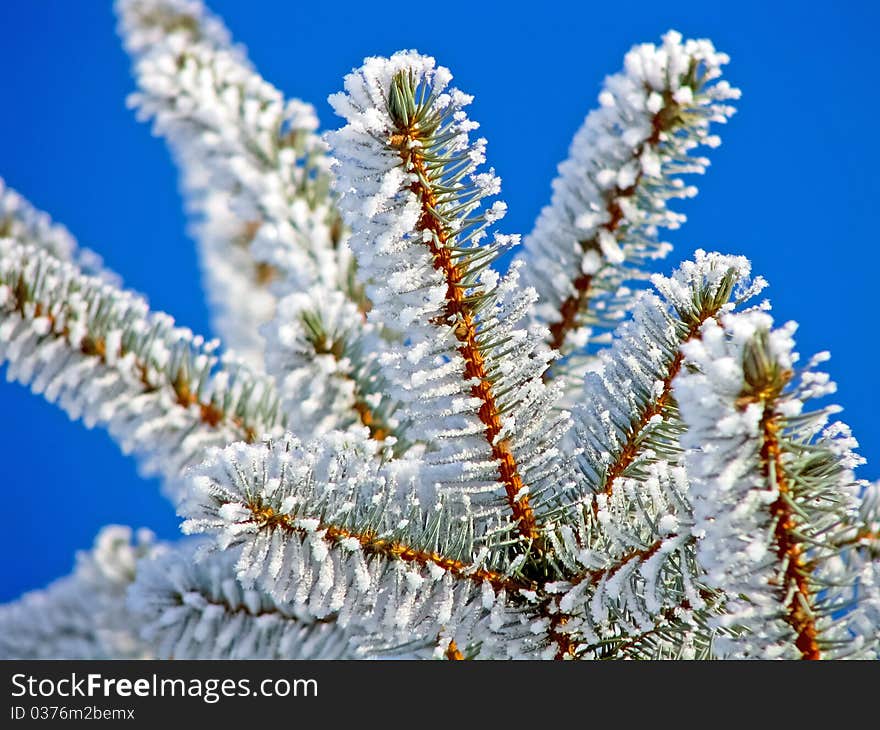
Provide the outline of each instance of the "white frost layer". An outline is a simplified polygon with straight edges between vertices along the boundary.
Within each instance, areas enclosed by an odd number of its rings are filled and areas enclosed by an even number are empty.
[[[433,490],[464,492],[491,510],[507,510],[495,455],[487,437],[486,414],[478,415],[487,401],[474,393],[475,379],[469,375],[461,338],[470,331],[473,341],[467,344],[482,360],[495,411],[501,415],[495,443],[506,439],[528,492],[517,489],[516,499],[529,493],[533,501],[557,483],[565,467],[556,444],[567,424],[567,415],[552,412],[559,390],[544,385],[541,376],[551,356],[540,343],[543,332],[525,328],[522,322],[534,299],[534,291],[521,285],[518,266],[502,279],[486,267],[500,250],[515,241],[498,233],[488,239],[488,227],[503,215],[504,207],[496,203],[481,210],[481,200],[500,191],[500,182],[493,172],[478,171],[485,158],[485,140],[470,141],[469,133],[478,126],[463,111],[472,98],[449,86],[451,73],[430,58],[411,51],[384,58],[367,58],[362,67],[345,77],[345,90],[329,99],[347,125],[330,136],[341,210],[352,231],[350,245],[373,307],[369,316],[377,327],[389,328],[399,339],[381,361],[393,397],[401,401],[410,440],[426,444],[426,494]],[[388,102],[397,74],[409,75],[416,100],[425,91],[421,118],[410,131],[402,128]],[[448,248],[459,279],[452,285],[439,263],[439,249]],[[450,286],[458,287],[467,303],[452,315],[448,301]],[[430,173],[418,159],[430,159],[435,166]],[[430,211],[422,207],[430,196],[435,201]],[[411,187],[417,181],[425,202]],[[421,136],[419,123],[433,128]],[[423,215],[432,216],[433,223],[425,225]]]
[[[222,22],[197,2],[188,0],[118,0],[119,29],[134,60],[134,70],[139,89],[129,100],[141,119],[152,119],[154,133],[166,137],[180,166],[188,207],[194,218],[193,233],[199,243],[209,299],[215,310],[214,327],[224,343],[255,367],[262,367],[262,348],[259,327],[273,316],[277,296],[319,284],[334,290],[342,286],[349,264],[340,234],[333,231],[334,214],[328,192],[326,148],[315,133],[318,123],[313,107],[298,100],[285,101],[281,93],[257,74],[240,46],[233,45]]]
[[[282,421],[274,389],[267,377],[253,374],[242,362],[216,356],[217,342],[206,342],[185,328],[176,327],[168,314],[151,312],[143,298],[82,273],[72,264],[55,259],[45,251],[0,238],[0,363],[7,362],[6,379],[29,385],[34,392],[59,405],[72,419],[81,419],[87,427],[105,426],[124,451],[137,453],[144,473],[163,475],[170,495],[177,493],[183,468],[201,459],[204,449],[271,432]],[[22,284],[27,295],[20,301]]]
[[[533,317],[547,327],[561,320],[560,307],[566,299],[577,294],[574,282],[583,275],[590,276],[588,306],[582,308],[561,347],[564,355],[580,349],[623,317],[632,304],[633,291],[623,285],[627,280],[644,278],[641,268],[650,260],[664,257],[672,247],[658,239],[659,229],[679,228],[685,216],[668,208],[669,201],[696,195],[696,188],[685,183],[681,175],[705,172],[709,160],[692,153],[700,145],[715,147],[720,140],[710,132],[710,123],[724,123],[734,111],[726,102],[740,95],[725,82],[717,80],[728,57],[716,51],[708,40],[683,40],[680,34],[670,30],[659,45],[641,43],[626,54],[623,71],[608,77],[599,96],[600,108],[590,112],[573,139],[568,158],[560,164],[550,205],[543,209],[531,234],[525,239],[525,252],[520,256],[528,261],[523,283],[536,289],[540,298]]]
[[[721,656],[737,658],[798,658],[808,649],[810,631],[814,634],[822,657],[871,656],[878,650],[876,627],[865,633],[865,616],[876,615],[877,589],[868,549],[852,537],[862,533],[865,517],[860,511],[866,486],[855,479],[851,469],[862,461],[853,451],[857,445],[844,424],[826,425],[831,409],[808,412],[805,401],[832,393],[835,385],[811,367],[797,374],[792,323],[776,329],[768,313],[754,309],[707,321],[697,338],[683,346],[686,363],[675,383],[675,395],[688,431],[681,437],[692,482],[695,535],[699,538],[697,556],[707,584],[726,594],[725,614],[714,622],[720,633],[714,645]],[[803,562],[798,580],[790,568],[794,560]],[[776,524],[784,518],[787,525],[780,534]]]

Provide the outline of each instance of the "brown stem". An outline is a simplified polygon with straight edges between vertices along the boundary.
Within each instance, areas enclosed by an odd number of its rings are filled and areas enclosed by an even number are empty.
[[[553,658],[559,661],[575,657],[578,643],[572,639],[571,635],[564,632],[563,629],[568,620],[568,616],[557,611],[550,616],[550,620],[549,637],[557,644],[557,650]]]
[[[568,334],[577,326],[578,316],[588,308],[594,275],[580,274],[572,282],[574,292],[567,297],[559,307],[559,319],[549,326],[550,336],[549,344],[551,348],[562,351]],[[647,148],[657,146],[660,142],[662,135],[676,125],[678,106],[668,91],[664,96],[664,106],[651,118],[652,133],[646,140],[633,149],[631,159],[638,160]],[[619,202],[621,198],[629,198],[635,195],[643,177],[643,172],[640,168],[633,183],[626,188],[614,187],[605,194],[605,209],[608,219],[599,229],[616,235],[624,219],[623,210]],[[600,250],[599,239],[599,230],[595,235],[588,239],[579,242],[583,253]]]
[[[240,439],[250,443],[255,442],[259,433],[239,416],[231,416],[212,402],[201,401],[196,393],[192,392],[188,381],[182,372],[178,372],[174,379],[164,384],[153,383],[150,378],[147,363],[141,360],[135,360],[134,367],[145,393],[154,392],[164,385],[171,386],[175,396],[174,402],[184,408],[188,409],[194,406],[198,408],[200,422],[215,429],[223,424],[231,427],[238,432]],[[87,336],[81,340],[78,349],[82,355],[95,358],[106,367],[108,363],[106,338]],[[33,318],[44,317],[49,320],[51,331],[72,346],[70,328],[66,325],[58,331],[56,317],[40,302],[34,302]],[[15,305],[13,309],[22,319],[26,319],[25,306],[31,300],[28,296],[23,279],[19,277],[14,294],[15,298]],[[120,345],[120,351],[116,354],[120,359],[129,353]]]
[[[353,538],[357,540],[364,553],[424,566],[431,564],[438,566],[458,578],[472,581],[481,585],[487,582],[497,590],[503,590],[515,594],[522,590],[536,590],[538,586],[534,583],[520,580],[443,555],[437,552],[418,548],[396,541],[380,537],[378,532],[370,530],[360,532],[328,523],[321,523],[317,528],[331,541],[336,542]],[[276,512],[272,507],[263,504],[257,497],[246,504],[252,514],[257,525],[264,528],[279,528],[291,534],[305,535],[306,530],[295,525],[293,518],[283,513]]]
[[[259,287],[264,288],[278,278],[279,274],[277,268],[267,262],[253,261],[253,271],[252,278],[255,284]],[[241,233],[232,240],[233,244],[241,248],[249,251],[251,245],[255,237],[263,223],[261,219],[253,219],[245,222],[242,227]]]
[[[880,533],[874,532],[864,527],[851,537],[835,543],[835,548],[839,550],[842,549],[855,546],[860,544],[869,545],[874,542],[880,542]]]
[[[622,556],[611,566],[599,569],[587,571],[580,574],[571,580],[572,585],[576,585],[585,581],[593,585],[597,585],[603,577],[607,576],[612,577],[620,570],[635,560],[648,560],[661,548],[665,540],[675,537],[673,534],[667,537],[659,539],[646,548],[634,550]]]
[[[429,178],[425,162],[419,147],[410,147],[409,142],[417,138],[417,131],[406,129],[392,137],[391,144],[400,149],[401,155],[418,177],[411,188],[421,202],[422,212],[417,225],[417,231],[429,231],[433,235],[426,241],[433,258],[434,268],[443,273],[447,285],[446,298],[446,320],[453,323],[454,333],[460,344],[459,351],[465,362],[464,379],[477,382],[471,389],[471,394],[481,402],[477,415],[485,427],[484,433],[493,457],[497,461],[500,480],[504,487],[507,500],[521,535],[529,540],[536,541],[540,536],[535,515],[527,494],[520,493],[524,485],[512,447],[507,439],[496,439],[502,428],[501,416],[479,343],[477,326],[471,306],[465,301],[465,288],[460,286],[466,271],[456,264],[447,245],[449,235],[446,229],[432,212],[438,207],[434,190],[425,181]]]
[[[464,656],[457,646],[455,640],[450,640],[449,644],[445,652],[445,658],[448,660],[460,661],[464,660]]]
[[[771,586],[776,587],[784,612],[783,620],[792,628],[795,635],[795,644],[803,659],[821,659],[817,627],[813,612],[814,598],[809,578],[811,569],[804,556],[803,544],[796,534],[799,524],[790,502],[795,497],[788,480],[782,454],[781,435],[783,430],[782,419],[776,408],[776,402],[793,376],[792,370],[783,370],[766,351],[767,346],[762,338],[749,343],[743,355],[744,389],[735,404],[737,409],[744,410],[752,404],[763,404],[762,415],[759,426],[761,443],[759,454],[762,475],[766,484],[774,487],[778,496],[768,509],[774,524],[774,544],[783,575],[771,580]]]
[[[795,591],[787,601],[785,620],[795,632],[795,644],[804,660],[816,660],[822,658],[818,643],[818,631],[812,611],[807,608],[813,606],[813,596],[808,577],[809,571],[804,558],[802,546],[794,535],[797,525],[794,513],[788,501],[791,496],[791,490],[785,475],[779,438],[780,425],[778,416],[769,401],[765,407],[760,426],[762,437],[762,444],[760,452],[763,474],[768,481],[772,479],[780,496],[769,506],[776,523],[774,534],[777,558],[786,565],[779,594],[784,598],[788,595],[790,586],[794,585]]]
[[[684,355],[679,348],[669,365],[662,382],[660,393],[655,399],[650,400],[631,428],[625,442],[614,460],[609,466],[605,473],[602,491],[610,496],[613,490],[613,485],[616,479],[622,475],[640,453],[639,436],[654,417],[663,413],[672,396],[672,383],[680,371],[684,360]],[[709,317],[714,316],[715,312],[707,312],[691,324],[682,342],[687,342],[697,336],[703,324]]]
[[[357,413],[361,422],[369,431],[370,437],[377,441],[384,441],[390,433],[390,428],[375,412],[364,399],[356,396],[352,407]]]

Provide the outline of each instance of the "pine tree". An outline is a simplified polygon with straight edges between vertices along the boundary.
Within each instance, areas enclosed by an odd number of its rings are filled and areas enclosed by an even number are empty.
[[[728,59],[707,40],[685,40],[675,32],[633,48],[584,121],[554,182],[552,199],[503,274],[495,262],[521,242],[496,230],[507,208],[467,107],[472,98],[452,86],[450,71],[414,51],[366,59],[330,100],[342,126],[320,135],[312,106],[283,96],[259,76],[221,22],[196,0],[117,0],[119,26],[139,88],[129,102],[167,141],[178,164],[222,348],[155,312],[66,231],[6,186],[0,187],[0,356],[9,379],[25,384],[87,426],[103,426],[148,474],[159,474],[189,536],[169,544],[115,525],[104,529],[71,575],[0,609],[0,654],[5,657],[346,658],[869,658],[880,653],[880,486],[857,478],[857,442],[821,400],[835,390],[818,356],[801,365],[793,342],[794,324],[776,325],[746,258],[699,251],[668,277],[650,271],[671,249],[659,236],[685,220],[669,203],[697,194],[688,176],[700,173],[739,92],[719,77]]]

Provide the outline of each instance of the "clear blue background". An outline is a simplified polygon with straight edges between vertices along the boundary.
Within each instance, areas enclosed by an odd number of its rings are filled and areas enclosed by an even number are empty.
[[[876,221],[880,159],[877,137],[880,14],[874,3],[732,2],[546,2],[516,7],[510,2],[443,2],[424,6],[341,0],[312,2],[213,0],[212,7],[223,16],[265,77],[286,92],[315,103],[325,127],[337,123],[324,99],[340,87],[342,77],[365,56],[415,47],[453,69],[458,86],[476,96],[471,115],[480,122],[511,210],[504,229],[526,233],[548,196],[550,180],[585,112],[592,107],[604,76],[619,69],[624,52],[634,43],[655,40],[671,26],[690,36],[709,37],[732,56],[727,77],[744,91],[739,112],[725,129],[708,175],[698,180],[700,196],[679,206],[690,221],[670,238],[676,245],[665,270],[700,247],[747,255],[768,279],[777,318],[798,320],[800,351],[832,350],[831,372],[840,385],[838,397],[869,461],[864,477],[879,477],[880,441],[875,302],[880,259]],[[109,3],[80,0],[2,0],[0,8],[0,176],[101,254],[128,284],[195,331],[209,331],[194,249],[186,236],[174,171],[164,146],[123,105],[133,86]],[[4,503],[0,534],[0,601],[69,572],[75,550],[89,546],[96,531],[108,522],[150,526],[167,538],[177,534],[177,520],[153,481],[143,481],[102,431],[88,431],[20,386],[0,383],[0,476]]]

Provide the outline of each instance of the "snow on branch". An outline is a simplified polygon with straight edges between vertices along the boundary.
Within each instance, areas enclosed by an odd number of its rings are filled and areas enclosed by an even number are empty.
[[[734,111],[725,102],[740,95],[725,81],[717,81],[728,58],[705,40],[682,40],[681,35],[671,30],[660,45],[640,44],[625,56],[623,71],[607,78],[599,96],[600,108],[589,113],[573,140],[568,159],[559,166],[559,177],[554,180],[552,202],[541,213],[531,234],[526,238],[524,283],[535,287],[541,297],[534,313],[535,320],[549,328],[549,345],[566,356],[583,349],[591,339],[615,326],[631,306],[633,292],[624,285],[629,280],[643,278],[645,262],[665,256],[672,247],[657,240],[658,228],[677,228],[685,217],[667,208],[670,200],[694,196],[697,189],[684,183],[681,175],[704,172],[709,161],[692,153],[697,145],[718,146],[719,138],[710,132],[710,122],[724,123]],[[575,368],[569,376],[577,382],[581,372]]]
[[[328,137],[336,160],[336,184],[344,217],[352,231],[350,243],[373,307],[368,318],[400,336],[381,361],[393,395],[402,402],[410,440],[425,445],[426,485],[436,484],[440,492],[466,493],[487,518],[531,541],[539,539],[539,510],[565,469],[557,444],[568,423],[566,414],[552,411],[558,393],[540,380],[551,357],[537,333],[523,328],[522,321],[534,299],[534,291],[520,287],[518,268],[502,278],[490,267],[497,254],[517,241],[500,233],[487,240],[488,228],[504,215],[506,206],[498,201],[483,209],[483,200],[499,192],[500,182],[492,171],[480,172],[486,140],[471,141],[468,134],[476,127],[463,110],[472,98],[448,86],[452,75],[429,58],[413,52],[400,52],[389,59],[371,58],[345,79],[345,91],[332,96],[329,101],[348,124]]]
[[[341,244],[344,233],[330,197],[325,146],[316,135],[317,121],[313,107],[297,100],[285,101],[280,92],[256,74],[241,47],[233,45],[223,24],[195,0],[118,0],[119,30],[132,57],[139,91],[129,98],[142,119],[152,119],[154,132],[167,138],[181,169],[189,207],[195,217],[194,235],[199,242],[209,298],[216,310],[215,327],[225,344],[257,365],[262,364],[259,326],[273,317],[277,297],[319,284],[329,290],[341,289],[365,306],[359,291],[351,286],[350,258]]]
[[[699,337],[683,346],[686,363],[675,383],[675,392],[687,430],[682,439],[691,480],[696,535],[700,536],[697,555],[707,584],[727,594],[725,614],[714,621],[733,633],[717,640],[715,649],[723,656],[739,658],[827,658],[876,656],[878,648],[876,622],[866,633],[860,620],[878,609],[876,518],[866,500],[870,488],[854,478],[852,469],[863,461],[853,450],[857,445],[844,424],[827,422],[835,407],[809,410],[808,401],[833,393],[835,388],[826,374],[813,370],[825,353],[798,370],[793,338],[793,322],[774,330],[772,318],[763,311],[726,314],[703,325]]]
[[[82,274],[74,265],[58,260],[43,250],[7,239],[0,240],[0,363],[7,362],[7,379],[24,383],[51,402],[56,402],[71,418],[82,419],[86,426],[104,425],[126,453],[135,451],[146,474],[162,474],[170,494],[176,491],[183,468],[200,459],[205,448],[238,440],[253,441],[280,425],[281,418],[274,389],[265,376],[254,376],[245,365],[226,358],[222,363],[215,353],[217,342],[207,343],[184,328],[175,327],[171,316],[151,311],[141,297],[118,289],[100,279]]]
[[[0,659],[118,659],[133,658],[218,659],[265,658],[334,659],[359,657],[354,637],[331,622],[298,617],[280,607],[264,592],[242,589],[235,577],[236,551],[217,553],[196,561],[199,540],[186,540],[178,544],[156,543],[151,532],[110,525],[101,530],[91,551],[79,553],[75,572],[42,590],[29,593],[14,603],[0,606]]]
[[[136,579],[128,593],[128,604],[132,621],[138,623],[140,634],[160,659],[349,659],[357,657],[352,637],[333,622],[304,619],[280,606],[265,593],[252,589],[243,589],[235,577],[236,550],[218,552],[198,560],[199,541],[186,541],[182,545],[159,552],[139,563]]]
[[[517,606],[533,598],[535,585],[516,574],[516,565],[505,565],[503,553],[488,547],[475,550],[472,525],[452,516],[442,501],[423,509],[412,493],[419,475],[390,464],[382,468],[372,458],[369,443],[338,432],[306,447],[292,437],[261,445],[236,444],[214,452],[208,461],[192,471],[189,498],[181,506],[185,532],[214,534],[218,550],[242,546],[236,573],[244,588],[256,587],[269,593],[277,603],[298,615],[336,621],[343,628],[357,628],[393,646],[416,641],[433,642],[439,634],[463,647],[479,643],[482,656],[526,653],[541,642],[520,620]]]
[[[109,526],[101,530],[91,551],[78,553],[75,573],[58,580],[45,589],[28,593],[14,603],[0,606],[0,659],[106,659],[147,658],[153,655],[149,645],[140,640],[138,629],[126,607],[126,591],[134,578],[138,561],[155,549],[152,533],[141,529],[134,537],[129,527]]]
[[[494,266],[520,240],[495,229],[507,210],[467,107],[472,98],[451,86],[451,72],[413,50],[364,60],[329,101],[345,125],[321,139],[313,107],[289,100],[259,76],[220,20],[198,0],[115,0],[121,35],[132,58],[138,89],[130,101],[168,142],[178,163],[219,331],[232,349],[224,354],[120,286],[70,235],[0,182],[0,366],[89,427],[101,425],[151,473],[161,474],[193,540],[160,546],[123,528],[107,528],[71,576],[0,609],[0,657],[589,659],[880,658],[880,487],[855,478],[861,459],[847,427],[830,419],[835,409],[810,404],[835,390],[815,359],[801,368],[793,348],[793,324],[775,328],[747,259],[700,251],[668,277],[647,272],[671,248],[658,237],[685,219],[670,207],[697,192],[686,180],[710,164],[695,150],[718,145],[713,126],[729,119],[738,92],[719,78],[727,57],[705,40],[684,40],[675,32],[631,50],[579,130],[531,236],[505,275]]]

